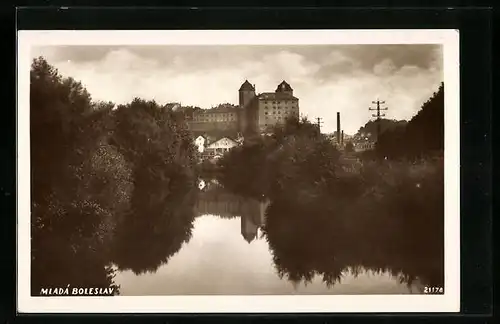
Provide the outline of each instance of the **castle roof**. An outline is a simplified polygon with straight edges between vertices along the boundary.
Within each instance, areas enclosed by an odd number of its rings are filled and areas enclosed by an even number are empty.
[[[240,91],[255,91],[255,87],[247,80],[245,80],[245,81],[241,86],[239,90]]]
[[[293,90],[289,84],[284,80],[278,85],[278,86],[275,91],[277,92],[288,91],[293,91]]]
[[[265,92],[258,95],[258,99],[265,100],[298,100],[298,98],[294,97],[294,96],[287,92]]]

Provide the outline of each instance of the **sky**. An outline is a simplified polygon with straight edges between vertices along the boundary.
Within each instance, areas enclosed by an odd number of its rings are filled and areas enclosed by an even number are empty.
[[[111,101],[117,104],[128,103],[135,97],[156,101],[161,104],[172,102],[207,108],[226,102],[238,104],[238,89],[245,80],[255,84],[257,93],[274,91],[279,83],[285,80],[290,84],[299,100],[300,113],[312,120],[322,117],[322,132],[333,132],[336,128],[336,113],[340,111],[342,128],[346,134],[353,134],[372,118],[373,100],[383,100],[388,110],[384,112],[389,119],[410,119],[432,95],[443,80],[442,45],[319,45],[233,46],[229,45],[213,46],[161,46],[157,45],[143,46],[49,46],[32,48],[32,58],[42,56],[65,77],[71,77],[82,82],[95,100]]]

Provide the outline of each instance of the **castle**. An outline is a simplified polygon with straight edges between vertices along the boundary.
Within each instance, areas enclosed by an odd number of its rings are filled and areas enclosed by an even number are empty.
[[[188,125],[191,131],[196,134],[224,133],[244,136],[252,134],[264,133],[274,125],[283,123],[289,115],[299,117],[299,109],[298,98],[293,96],[293,90],[287,82],[283,81],[279,84],[274,92],[266,92],[257,94],[254,86],[246,79],[239,89],[239,106],[228,105],[210,109],[199,109],[192,112],[191,116],[187,116]]]

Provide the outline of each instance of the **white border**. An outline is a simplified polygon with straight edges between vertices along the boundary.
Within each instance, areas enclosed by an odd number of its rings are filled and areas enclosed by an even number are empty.
[[[18,184],[17,201],[18,218],[17,255],[18,312],[23,313],[213,313],[219,312],[234,313],[357,312],[459,312],[460,296],[459,292],[460,276],[460,229],[459,219],[460,215],[459,94],[459,33],[455,30],[271,30],[234,30],[228,31],[202,30],[196,31],[18,31],[18,87],[17,142],[18,146],[17,165]],[[443,44],[445,95],[445,295],[383,295],[329,296],[178,296],[158,297],[154,296],[134,297],[123,296],[109,297],[30,297],[30,206],[29,93],[30,47],[40,45],[163,45],[223,45],[336,44]]]

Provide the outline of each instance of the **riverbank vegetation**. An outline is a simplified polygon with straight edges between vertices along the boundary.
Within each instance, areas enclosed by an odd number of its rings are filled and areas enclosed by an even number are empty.
[[[257,138],[233,150],[218,162],[221,174],[220,181],[233,191],[257,197],[267,197],[272,202],[267,211],[265,233],[274,254],[275,262],[281,274],[288,273],[291,280],[303,279],[307,281],[312,272],[323,273],[325,282],[332,284],[344,268],[363,266],[376,271],[390,268],[393,273],[404,273],[403,280],[410,283],[417,278],[433,285],[444,286],[444,204],[443,123],[444,106],[441,87],[409,123],[400,123],[402,138],[391,129],[384,133],[371,158],[351,162],[346,159],[346,152],[340,152],[319,132],[317,127],[305,119],[290,119],[281,127],[275,127],[274,136]],[[353,173],[346,171],[346,166],[353,163],[359,164]],[[387,143],[400,143],[396,148]]]
[[[123,267],[138,271],[154,268],[155,264],[140,260],[134,263],[129,260],[140,255],[147,259],[147,252],[161,254],[164,261],[188,236],[193,213],[186,212],[178,214],[171,201],[185,205],[193,204],[193,199],[179,199],[179,194],[188,192],[195,187],[195,147],[180,115],[151,101],[136,99],[129,104],[116,107],[113,103],[94,101],[81,83],[71,78],[63,76],[43,58],[37,58],[32,63],[30,75],[30,113],[32,196],[31,221],[32,243],[32,295],[38,295],[41,288],[76,287],[113,287],[119,292],[113,282],[114,270],[109,266],[113,255],[123,262]],[[182,237],[171,235],[165,230],[157,230],[171,240],[151,243],[164,249],[159,252],[144,240],[140,250],[127,250],[128,256],[123,257],[123,240],[137,244],[146,236],[137,237],[131,226],[137,231],[142,231],[141,221],[154,228],[160,224],[174,224],[186,234]]]

